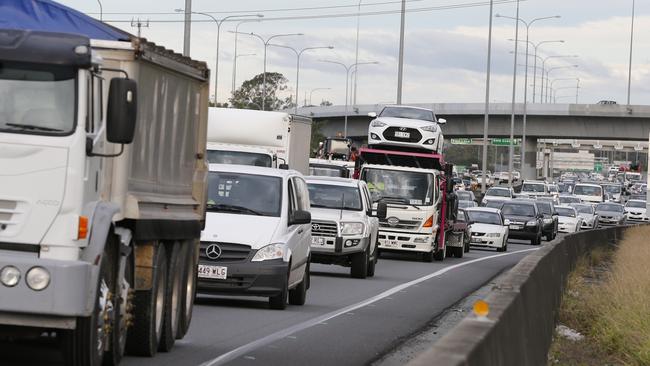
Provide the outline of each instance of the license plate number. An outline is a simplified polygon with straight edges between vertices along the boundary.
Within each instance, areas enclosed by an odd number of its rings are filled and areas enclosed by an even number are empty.
[[[321,237],[312,237],[311,240],[311,244],[314,245],[325,245],[325,239]]]
[[[482,243],[482,240],[479,238],[472,238],[471,241],[473,243]]]
[[[385,240],[384,243],[385,246],[388,247],[393,248],[397,248],[399,246],[398,241],[394,240]]]
[[[510,227],[508,228],[515,230],[520,230],[524,227],[520,225],[510,225]]]
[[[204,278],[217,279],[227,279],[227,267],[219,266],[206,265],[198,264],[198,277]]]
[[[404,138],[410,138],[410,133],[408,132],[395,131],[395,137]]]

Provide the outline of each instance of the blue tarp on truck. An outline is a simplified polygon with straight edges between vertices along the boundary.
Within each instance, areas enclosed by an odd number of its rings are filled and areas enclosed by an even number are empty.
[[[92,39],[129,41],[132,35],[66,6],[50,0],[0,0],[0,29],[8,29],[31,30],[62,33],[80,34]]]

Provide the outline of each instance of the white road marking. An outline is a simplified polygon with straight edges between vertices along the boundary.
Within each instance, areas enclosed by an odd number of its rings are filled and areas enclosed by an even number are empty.
[[[211,366],[222,365],[237,358],[250,353],[256,349],[282,339],[289,337],[293,334],[320,324],[327,324],[326,321],[374,303],[378,301],[386,298],[405,289],[441,275],[454,269],[475,263],[491,259],[538,250],[540,248],[532,248],[482,257],[443,268],[437,271],[427,275],[391,288],[377,295],[362,301],[292,326],[278,331],[227,352],[212,360],[204,362],[201,366]]]

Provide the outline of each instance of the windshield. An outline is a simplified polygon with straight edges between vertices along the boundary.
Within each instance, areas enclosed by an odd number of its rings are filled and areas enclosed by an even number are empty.
[[[598,204],[596,207],[596,211],[603,211],[618,212],[623,213],[625,208],[621,205],[617,204],[609,204],[605,203],[603,204]]]
[[[617,185],[604,185],[603,187],[605,191],[606,192],[612,194],[620,194],[622,189],[621,186]]]
[[[339,209],[361,211],[362,207],[360,192],[358,188],[354,187],[339,186],[335,185],[317,184],[309,183],[308,186],[311,207],[316,208],[322,208]]]
[[[72,67],[6,62],[0,62],[0,131],[16,133],[61,134],[70,134],[75,126],[75,99],[76,95],[75,80],[75,71]]]
[[[551,215],[552,213],[552,208],[550,203],[544,202],[536,202],[537,207],[539,212],[543,213],[541,214]]]
[[[556,210],[559,216],[568,217],[576,217],[576,213],[574,209],[565,207],[557,207]]]
[[[272,167],[272,159],[270,155],[259,153],[241,152],[237,151],[215,150],[208,150],[207,153],[208,162],[212,164],[230,164],[243,165],[267,167]]]
[[[560,196],[559,198],[559,202],[562,203],[579,203],[581,202],[580,198],[576,197],[568,196]]]
[[[389,170],[371,168],[363,170],[361,179],[367,182],[373,202],[382,200],[388,202],[394,202],[415,205],[424,205],[428,206],[433,204],[434,176],[429,173]]]
[[[461,208],[467,208],[476,207],[477,205],[474,201],[460,200],[462,201],[458,201],[458,207]]]
[[[524,192],[531,192],[544,193],[545,191],[545,185],[540,183],[540,184],[523,183],[521,191]]]
[[[626,205],[626,207],[637,208],[646,208],[646,202],[640,201],[629,201]]]
[[[558,191],[558,187],[556,186],[550,185],[552,186],[548,186],[548,191],[551,193],[557,193]]]
[[[578,213],[587,214],[592,214],[594,213],[594,209],[593,206],[589,205],[577,205],[573,207],[577,210]]]
[[[460,201],[473,201],[474,198],[473,193],[466,191],[457,191],[456,193],[459,200]]]
[[[345,178],[349,177],[349,171],[345,168],[330,167],[316,166],[309,166],[310,175],[315,176],[343,177]]]
[[[493,208],[497,208],[499,209],[503,206],[504,202],[502,201],[488,201],[485,205],[485,207]]]
[[[385,107],[380,114],[380,117],[392,117],[401,118],[416,119],[430,121],[434,122],[433,112],[425,110],[413,108],[403,107]]]
[[[241,173],[219,172],[210,172],[208,182],[208,191],[207,210],[211,212],[223,212],[248,215],[270,216],[279,217],[281,212],[282,192],[282,179],[279,177],[274,177]]]
[[[598,186],[594,186],[576,185],[573,192],[575,195],[590,196],[602,196],[602,188]]]
[[[515,204],[507,203],[502,206],[501,210],[503,215],[525,216],[534,217],[535,215],[535,209],[534,205],[530,204]]]
[[[626,179],[629,180],[640,180],[641,178],[641,177],[640,173],[626,173],[625,176]]]
[[[468,211],[469,220],[474,223],[478,223],[498,225],[502,225],[501,216],[497,213],[490,212],[472,211]]]
[[[507,189],[490,188],[486,191],[485,196],[493,196],[506,197],[510,197],[510,191]]]

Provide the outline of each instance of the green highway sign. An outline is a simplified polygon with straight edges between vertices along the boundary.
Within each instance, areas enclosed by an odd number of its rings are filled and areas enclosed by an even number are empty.
[[[452,145],[468,145],[472,144],[472,139],[470,138],[451,138],[450,140]]]
[[[594,171],[597,172],[601,172],[603,168],[603,167],[602,163],[598,162],[597,161],[594,165]]]
[[[493,138],[491,139],[491,143],[492,145],[503,146],[509,146],[510,144],[510,139],[508,138]],[[514,141],[513,145],[519,145],[520,139],[514,139]]]

